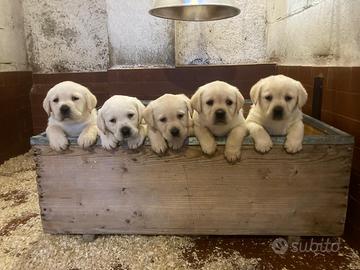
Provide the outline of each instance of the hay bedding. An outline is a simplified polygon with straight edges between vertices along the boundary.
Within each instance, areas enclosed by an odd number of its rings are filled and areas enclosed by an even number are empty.
[[[37,198],[35,165],[30,153],[9,160],[0,167],[0,269],[39,269],[43,270],[50,269],[65,270],[86,269],[112,269],[116,270],[127,269],[232,269],[250,270],[255,269],[268,269],[261,267],[261,258],[244,258],[238,251],[215,248],[205,256],[200,251],[196,249],[195,238],[171,236],[101,236],[92,242],[84,242],[80,236],[61,236],[44,234],[42,231]],[[360,269],[360,257],[350,249],[348,263],[344,269]]]

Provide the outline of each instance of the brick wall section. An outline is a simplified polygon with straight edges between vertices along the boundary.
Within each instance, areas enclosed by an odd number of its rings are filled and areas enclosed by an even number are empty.
[[[29,95],[32,84],[32,72],[0,72],[0,121],[3,130],[0,133],[0,164],[11,157],[21,154],[29,150],[30,145],[29,143],[29,139],[32,133],[32,127],[30,103]]]
[[[321,75],[324,77],[324,85],[322,103],[321,120],[355,136],[355,143],[350,188],[349,203],[345,233],[345,238],[357,248],[360,249],[360,67],[311,67],[289,66],[277,66],[278,73],[289,76],[302,82],[309,94],[309,100],[304,109],[304,113],[311,114],[313,83],[314,77]]]

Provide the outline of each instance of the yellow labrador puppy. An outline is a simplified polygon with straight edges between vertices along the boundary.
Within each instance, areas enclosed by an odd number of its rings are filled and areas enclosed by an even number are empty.
[[[300,82],[283,75],[275,75],[263,79],[258,82],[251,88],[250,95],[253,104],[246,121],[249,132],[254,141],[256,150],[263,153],[268,152],[272,147],[272,141],[269,135],[286,135],[286,141],[284,147],[287,152],[291,153],[295,153],[301,150],[304,133],[304,126],[302,120],[302,113],[301,109],[307,101],[307,92]]]
[[[43,107],[49,117],[46,132],[49,142],[51,148],[57,151],[65,150],[68,146],[68,141],[67,136],[74,137],[79,136],[77,142],[81,147],[86,148],[94,144],[97,139],[97,134],[96,119],[97,115],[95,107],[97,103],[96,97],[85,87],[77,83],[69,81],[65,81],[56,85],[49,90],[43,102]]]
[[[105,149],[109,150],[116,147],[119,142],[126,141],[129,148],[131,149],[135,149],[142,145],[146,136],[146,127],[142,120],[145,107],[140,100],[134,97],[115,95],[106,101],[98,112],[97,124],[102,145]]]
[[[193,116],[194,122],[194,132],[200,143],[203,152],[210,155],[216,151],[217,146],[214,136],[228,136],[225,148],[225,157],[229,162],[233,162],[239,159],[241,154],[241,146],[244,138],[247,134],[245,120],[243,116],[242,107],[244,103],[244,98],[237,88],[227,83],[220,81],[215,81],[200,87],[192,97],[191,102],[192,106],[195,111]]]
[[[182,94],[175,95],[171,94],[166,94],[149,103],[144,112],[144,118],[148,126],[148,135],[151,144],[152,150],[158,154],[165,153],[168,147],[174,150],[180,149],[183,145],[186,138],[192,134],[192,110],[189,98]]]

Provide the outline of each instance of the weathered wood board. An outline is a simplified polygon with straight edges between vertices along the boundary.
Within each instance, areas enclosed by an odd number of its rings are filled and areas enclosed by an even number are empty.
[[[223,156],[223,142],[219,141],[218,151],[214,157],[205,157],[195,139],[191,139],[188,146],[182,151],[175,153],[171,152],[162,157],[155,155],[148,145],[134,151],[122,148],[113,152],[104,151],[98,144],[88,152],[72,144],[70,149],[61,154],[52,151],[47,144],[46,138],[39,136],[33,137],[32,142],[38,166],[38,185],[40,206],[44,231],[50,233],[91,234],[107,234],[111,233],[132,234],[179,234],[242,235],[287,235],[310,236],[337,236],[342,234],[345,220],[353,143],[353,138],[349,135],[308,117],[304,119],[322,132],[304,137],[304,151],[294,155],[287,154],[282,147],[284,137],[274,137],[274,148],[267,154],[263,155],[255,152],[250,138],[246,138],[242,152],[242,160],[234,165],[228,164]]]

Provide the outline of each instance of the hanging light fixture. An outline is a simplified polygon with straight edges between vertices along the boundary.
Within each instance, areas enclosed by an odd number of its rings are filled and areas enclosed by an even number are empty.
[[[234,0],[154,0],[154,6],[149,12],[151,15],[163,18],[175,20],[192,21],[207,21],[218,20],[232,17],[237,15],[240,13],[240,9],[235,5]]]

